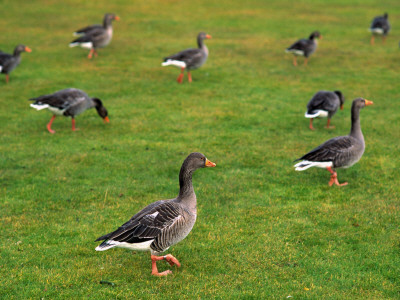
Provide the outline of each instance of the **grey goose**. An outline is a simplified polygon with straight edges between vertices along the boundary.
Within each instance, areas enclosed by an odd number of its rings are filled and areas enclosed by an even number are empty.
[[[313,119],[316,118],[327,117],[328,119],[326,128],[334,128],[334,126],[330,126],[330,122],[332,117],[337,111],[339,107],[343,111],[343,106],[345,99],[341,91],[335,90],[337,91],[332,91],[334,92],[321,90],[316,93],[310,100],[307,105],[307,111],[305,114],[305,118],[310,118],[309,128],[314,131],[313,124]]]
[[[20,54],[23,52],[31,52],[32,50],[28,47],[24,45],[19,45],[15,47],[14,52],[13,54],[10,54],[0,51],[0,73],[2,73],[6,75],[6,83],[10,82],[9,81],[9,73],[13,71],[20,63],[21,62],[21,58]]]
[[[308,57],[314,53],[316,51],[317,47],[317,39],[320,38],[322,39],[322,36],[319,31],[315,31],[310,34],[310,35],[308,39],[301,39],[297,41],[284,51],[293,54],[293,65],[297,67],[297,63],[296,56],[305,56],[304,65],[307,65],[308,61]]]
[[[75,131],[75,117],[88,109],[95,107],[99,116],[103,118],[104,122],[109,122],[108,113],[101,100],[97,98],[90,98],[84,91],[73,88],[68,88],[56,92],[52,94],[44,95],[34,98],[28,99],[36,102],[29,105],[37,110],[48,109],[54,114],[47,126],[48,131],[52,134],[56,132],[50,127],[57,115],[70,116],[72,119],[72,130]]]
[[[349,135],[336,137],[325,142],[312,150],[295,161],[302,160],[294,165],[296,171],[302,171],[312,167],[326,168],[331,174],[331,178],[329,182],[329,186],[335,184],[339,186],[347,185],[347,182],[340,184],[337,178],[337,173],[333,170],[336,168],[349,168],[360,160],[365,150],[365,143],[360,124],[360,111],[363,107],[374,104],[373,102],[362,98],[357,98],[352,102],[351,115],[351,130]]]
[[[159,272],[157,268],[157,261],[166,260],[171,266],[175,265],[180,267],[179,261],[170,254],[163,256],[158,256],[172,246],[184,239],[190,232],[195,224],[197,213],[197,202],[196,197],[192,183],[192,175],[195,170],[199,168],[210,167],[216,167],[215,163],[211,162],[201,153],[195,152],[188,155],[181,167],[179,175],[179,182],[180,188],[178,196],[174,199],[157,201],[149,205],[137,213],[128,221],[121,226],[116,230],[100,237],[96,241],[105,240],[94,250],[102,251],[117,247],[133,250],[151,251],[152,275],[159,276],[163,276],[173,273],[169,270]]]
[[[383,16],[378,16],[373,19],[370,26],[369,31],[372,33],[370,42],[372,46],[373,45],[375,40],[375,36],[377,35],[381,35],[383,39],[383,43],[385,43],[386,37],[389,32],[391,28],[388,18],[388,14],[386,13],[385,12]]]
[[[90,49],[88,56],[89,59],[91,59],[93,55],[97,56],[96,48],[101,48],[107,46],[111,41],[113,33],[112,22],[114,20],[119,20],[118,15],[108,13],[104,15],[103,25],[91,25],[76,31],[74,34],[75,35],[81,36],[76,39],[72,41],[69,45],[71,47],[79,46],[83,48]]]
[[[167,66],[172,65],[177,67],[181,69],[181,72],[177,79],[178,83],[183,83],[184,71],[187,69],[188,81],[192,83],[192,79],[190,71],[198,68],[202,66],[206,61],[208,57],[209,52],[207,47],[204,43],[204,39],[211,39],[211,36],[203,32],[200,32],[197,37],[198,48],[193,48],[184,50],[178,53],[165,57],[162,66]]]

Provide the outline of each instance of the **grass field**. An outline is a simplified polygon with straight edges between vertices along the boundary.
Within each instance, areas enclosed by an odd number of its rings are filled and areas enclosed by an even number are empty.
[[[259,0],[183,1],[162,0],[132,1],[42,1],[0,0],[2,35],[0,49],[11,53],[19,42],[28,46],[34,51],[22,54],[22,63],[11,75],[8,85],[0,74],[0,216],[2,232],[0,246],[0,299],[83,299],[229,298],[358,299],[400,299],[400,213],[399,209],[400,71],[400,6],[398,0],[268,1]],[[178,172],[185,157],[192,151],[200,151],[217,164],[217,168],[197,170],[193,181],[198,200],[198,220],[190,235],[168,251],[180,260],[182,267],[166,278],[151,277],[150,254],[116,249],[100,253],[94,251],[96,238],[115,229],[140,209],[153,201],[175,197],[178,192]],[[304,172],[294,172],[293,160],[331,137],[347,134],[350,128],[350,105],[356,96],[372,100],[376,104],[361,110],[361,121],[367,148],[360,162],[351,168],[338,171],[339,181],[349,181],[349,186],[328,187],[329,173],[321,169],[310,169]],[[73,86],[101,99],[109,112],[111,124],[104,124],[93,109],[75,118],[80,131],[72,132],[70,119],[58,117],[53,123],[54,135],[49,134],[45,127],[51,116],[50,112],[31,109],[27,99]],[[200,70],[193,72],[193,83],[176,84],[178,69],[161,67],[162,57],[194,45],[198,31],[205,31],[214,37],[206,42],[211,56]],[[114,39],[108,47],[99,51],[99,58],[88,61],[86,49],[68,48],[74,30],[87,25],[101,22],[104,12],[118,13],[122,21],[114,23]],[[325,130],[326,119],[314,121],[315,132],[308,130],[308,120],[303,117],[307,102],[320,89],[340,89],[346,97],[345,109],[337,113],[332,120],[335,130]],[[306,37],[316,29],[324,35],[316,53],[310,58],[308,66],[292,67],[292,57],[283,50],[299,38]],[[373,16],[389,13],[392,30],[384,46],[379,39],[372,48],[368,29]],[[101,280],[113,282],[115,286],[99,284]],[[167,264],[159,263],[159,270],[167,269]]]

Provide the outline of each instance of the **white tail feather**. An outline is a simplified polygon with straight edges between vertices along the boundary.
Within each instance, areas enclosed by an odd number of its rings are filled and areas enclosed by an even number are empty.
[[[186,68],[186,63],[182,61],[174,60],[167,60],[167,61],[162,63],[162,66],[167,66],[171,65],[181,68]]]
[[[0,66],[0,73],[2,70],[2,66]]]
[[[296,171],[302,171],[307,169],[311,167],[316,167],[323,168],[332,167],[332,162],[315,162],[304,160],[294,165]]]
[[[30,104],[30,106],[38,110],[40,110],[48,108],[50,106],[47,104],[32,104],[34,103]]]
[[[313,114],[308,114],[306,111],[305,116],[307,118],[311,118],[322,117],[326,117],[328,116],[328,112],[324,110],[317,110],[319,111],[315,111],[317,112]]]

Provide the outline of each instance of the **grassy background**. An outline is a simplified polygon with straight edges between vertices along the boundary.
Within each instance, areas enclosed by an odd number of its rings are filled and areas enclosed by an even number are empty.
[[[261,0],[241,1],[182,1],[168,0],[126,1],[42,1],[0,0],[2,35],[0,49],[10,53],[19,42],[28,45],[34,52],[23,54],[21,65],[11,74],[8,86],[0,77],[0,216],[2,232],[0,246],[0,298],[210,298],[287,298],[399,298],[400,247],[399,218],[399,120],[400,6],[397,0],[378,1],[265,1]],[[96,237],[113,230],[146,205],[156,200],[175,197],[178,191],[178,173],[183,159],[192,151],[201,151],[218,167],[196,171],[193,181],[198,199],[198,219],[191,235],[168,251],[180,260],[182,267],[166,278],[152,278],[149,254],[118,249],[99,253],[94,251]],[[349,132],[351,100],[360,96],[375,102],[360,113],[367,147],[363,159],[352,168],[338,171],[339,181],[348,181],[346,188],[328,187],[329,173],[318,168],[295,173],[292,161],[325,140]],[[45,127],[52,114],[30,108],[28,98],[55,91],[67,87],[80,88],[101,99],[109,111],[111,123],[105,125],[93,109],[76,118],[80,131],[72,132],[68,118],[57,118],[53,124],[56,135],[50,135]],[[194,45],[198,31],[205,31],[214,37],[207,42],[211,56],[201,70],[193,72],[193,83],[176,84],[178,69],[160,67],[162,57]],[[114,24],[113,42],[92,61],[86,60],[87,50],[68,47],[73,31],[83,26],[100,22],[105,12],[114,12],[122,18]],[[307,102],[315,91],[341,89],[346,98],[345,108],[332,119],[335,130],[324,130],[326,119],[315,121],[315,132],[308,131],[308,121],[303,116]],[[308,65],[294,68],[284,49],[299,38],[306,37],[317,28],[324,37]],[[368,27],[373,16],[389,12],[392,29],[385,46],[378,39],[374,48],[369,45]],[[116,287],[99,284],[100,280],[112,281]],[[167,264],[159,263],[159,270],[167,269]]]

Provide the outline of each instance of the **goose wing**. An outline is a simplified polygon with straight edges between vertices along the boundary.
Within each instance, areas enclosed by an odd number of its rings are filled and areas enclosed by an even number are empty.
[[[127,222],[120,227],[115,231],[100,237],[95,241],[106,240],[111,240],[119,242],[124,242],[133,244],[135,243],[139,243],[154,239],[161,234],[162,231],[174,225],[177,221],[183,217],[183,209],[175,202],[161,200],[151,204],[135,215]]]
[[[80,91],[76,89],[65,89],[67,90],[62,90],[53,94],[39,96],[39,97],[28,99],[36,102],[33,104],[42,105],[46,104],[50,106],[57,108],[61,110],[66,110],[86,100],[85,95]]]
[[[349,136],[341,136],[329,140],[307,153],[295,161],[304,160],[318,162],[330,162],[328,161],[336,162],[334,161],[345,159],[350,156],[355,147],[355,141],[353,137]]]
[[[201,49],[197,48],[193,48],[191,49],[187,49],[180,52],[164,58],[164,61],[173,60],[184,61],[187,65],[191,65],[196,64],[196,62],[201,60],[203,56],[203,53]]]
[[[334,101],[338,98],[332,93],[328,92],[320,92],[313,96],[313,98],[308,102],[307,107],[309,113],[315,110],[321,109],[329,111],[333,111],[337,110],[340,101]]]

